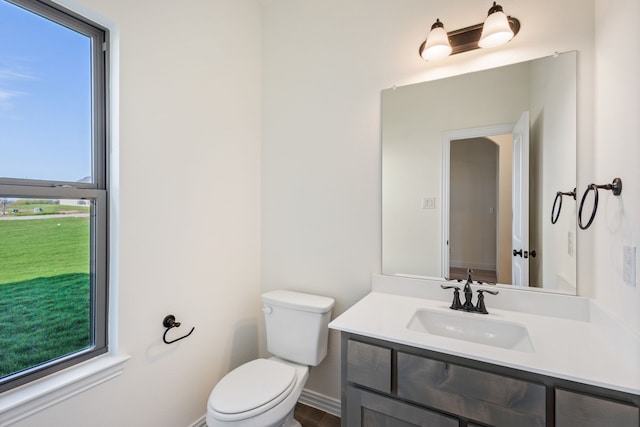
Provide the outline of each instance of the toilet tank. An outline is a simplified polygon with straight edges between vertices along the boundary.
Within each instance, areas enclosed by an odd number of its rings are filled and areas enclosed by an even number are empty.
[[[327,353],[328,329],[332,309],[335,302],[332,298],[284,290],[276,290],[262,294],[263,310],[265,317],[267,348],[270,353],[281,358],[297,363],[310,366],[316,366],[324,359]]]

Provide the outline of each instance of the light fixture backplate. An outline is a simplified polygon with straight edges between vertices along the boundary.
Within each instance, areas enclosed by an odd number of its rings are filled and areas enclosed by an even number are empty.
[[[478,43],[482,34],[483,23],[482,23],[449,32],[448,33],[449,38],[452,49],[452,55],[478,49],[479,47]],[[516,18],[509,16],[507,18],[515,37],[518,33],[520,29],[520,21]]]

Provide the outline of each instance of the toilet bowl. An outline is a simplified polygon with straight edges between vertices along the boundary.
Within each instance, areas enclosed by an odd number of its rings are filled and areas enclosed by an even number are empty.
[[[301,427],[293,417],[294,409],[309,375],[309,366],[317,366],[327,355],[328,327],[334,300],[327,297],[283,290],[278,290],[262,294],[263,310],[265,318],[267,350],[276,357],[252,360],[231,371],[220,380],[214,388],[208,400],[206,418],[208,427]]]
[[[212,392],[208,401],[207,422],[207,427],[300,427],[299,423],[293,419],[293,411],[308,377],[309,370],[307,366],[294,364],[274,357],[269,359],[257,359],[240,366],[225,376],[216,386]]]

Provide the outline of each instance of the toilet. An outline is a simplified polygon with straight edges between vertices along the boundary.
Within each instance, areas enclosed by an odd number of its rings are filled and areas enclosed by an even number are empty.
[[[309,375],[309,367],[318,365],[327,355],[328,327],[334,302],[332,298],[284,290],[276,290],[262,294],[262,308],[265,317],[267,349],[275,357],[255,359],[242,365],[227,374],[216,384],[208,400],[206,421],[208,427],[301,427],[293,417],[294,408]]]

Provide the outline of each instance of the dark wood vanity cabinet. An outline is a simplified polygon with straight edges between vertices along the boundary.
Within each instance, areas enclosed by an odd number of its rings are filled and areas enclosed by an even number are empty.
[[[460,427],[459,422],[457,418],[423,408],[386,396],[353,386],[349,386],[347,390],[347,401],[351,408],[345,417],[343,410],[342,426],[397,427]]]
[[[640,420],[638,407],[630,404],[600,398],[593,396],[561,389],[556,389],[555,396],[555,413],[556,425],[568,427],[583,427],[620,426],[622,427],[631,426],[635,427],[640,425]]]
[[[508,425],[522,427],[539,427],[545,425],[545,386],[466,367],[456,364],[417,355],[397,352],[397,396],[402,399],[431,407],[490,425]]]
[[[640,427],[640,396],[610,390],[523,371],[342,332],[342,427],[488,427],[555,427]]]

